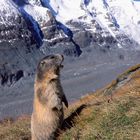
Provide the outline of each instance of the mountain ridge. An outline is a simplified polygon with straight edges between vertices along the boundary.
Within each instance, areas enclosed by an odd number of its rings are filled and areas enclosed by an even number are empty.
[[[70,36],[65,32],[65,28],[70,29],[73,33],[73,27],[71,27],[70,22],[78,22],[83,24],[84,29],[87,30],[92,33],[92,32],[97,33],[95,32],[99,32],[95,26],[96,30],[94,31],[93,22],[95,22],[99,25],[101,29],[105,30],[107,32],[117,40],[119,45],[123,47],[123,45],[118,41],[117,36],[125,36],[129,39],[133,40],[138,42],[133,44],[134,48],[139,48],[139,35],[140,33],[139,28],[139,24],[138,24],[140,20],[139,12],[140,13],[137,9],[135,5],[140,5],[135,2],[131,0],[127,1],[127,0],[123,1],[117,0],[109,1],[111,0],[92,0],[84,1],[78,0],[74,5],[74,1],[62,0],[57,1],[53,0],[48,1],[46,0],[24,0],[20,1],[16,0],[8,0],[6,3],[4,0],[1,2],[1,6],[9,8],[13,6],[12,11],[13,9],[15,14],[21,14],[24,18],[26,23],[29,24],[29,20],[32,25],[27,25],[28,27],[33,26],[31,27],[33,28],[29,29],[31,33],[34,37],[39,46],[41,46],[44,38],[45,40],[48,34],[45,30],[47,30],[48,25],[47,24],[43,26],[45,22],[45,20],[53,20],[53,22],[57,21],[65,26],[66,27],[60,26],[63,33],[60,33],[58,37],[63,36],[62,34],[65,34],[65,38]],[[85,27],[84,26],[84,24],[90,25],[90,31]],[[59,25],[53,23],[56,28],[60,25],[58,24]],[[44,32],[43,34],[45,37],[42,36],[40,32]],[[126,12],[130,10],[131,10],[130,14],[127,14],[130,12]],[[120,5],[128,5],[124,7]],[[7,15],[11,13],[7,11]],[[1,14],[1,17],[4,17],[4,15]],[[128,17],[124,19],[124,17]],[[9,23],[4,23],[7,24]],[[54,34],[53,37],[54,39]]]

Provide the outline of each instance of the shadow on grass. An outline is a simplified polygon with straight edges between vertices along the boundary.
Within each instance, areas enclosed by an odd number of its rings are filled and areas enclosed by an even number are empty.
[[[84,104],[82,105],[77,108],[65,119],[64,119],[61,129],[57,129],[59,130],[55,133],[55,136],[56,140],[58,140],[59,136],[65,131],[73,127],[75,123],[74,121],[76,117],[77,118],[79,116],[83,109],[84,109],[88,106]]]
[[[67,117],[64,121],[62,125],[62,130],[64,131],[71,128],[72,126],[73,128],[74,123],[74,119],[79,116],[79,115],[82,111],[83,109],[87,107],[87,105],[83,104],[85,105],[82,105],[76,109],[73,113],[69,114],[71,115]]]

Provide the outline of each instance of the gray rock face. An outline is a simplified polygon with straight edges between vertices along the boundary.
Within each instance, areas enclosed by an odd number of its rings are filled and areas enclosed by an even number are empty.
[[[32,5],[26,5],[23,10],[22,6],[21,8],[13,2],[9,0],[8,2],[3,1],[3,5],[4,5],[3,9],[0,9],[0,14],[1,12],[0,19],[0,41],[14,41],[18,39],[24,40],[27,44],[28,46],[42,41],[44,39],[49,42],[53,42],[54,38],[60,38],[61,35],[61,39],[66,38],[66,36],[62,32],[57,29],[57,24],[55,19],[47,8],[44,8],[41,12],[39,8]],[[39,45],[41,45],[40,42]]]
[[[90,32],[86,31],[80,31],[75,33],[73,38],[76,43],[82,48],[83,48],[90,45],[90,44],[93,40],[93,36]]]
[[[40,6],[41,4],[40,0],[29,0],[29,1],[31,4]]]
[[[32,39],[31,33],[28,29],[28,26],[22,16],[12,3],[11,3],[7,1],[8,2],[3,3],[3,7],[1,7],[0,12],[0,42],[5,41],[10,41],[8,42],[18,39],[24,40],[27,44],[30,44],[31,42],[31,37]]]
[[[92,46],[98,46],[98,45],[102,47],[103,48],[117,48],[130,49],[134,49],[138,48],[139,44],[134,40],[131,37],[131,39],[121,31],[115,27],[113,26],[109,28],[113,28],[112,30],[115,35],[114,37],[109,31],[108,31],[104,28],[100,27],[102,26],[98,24],[96,20],[94,20],[90,23],[88,24],[84,22],[83,23],[83,18],[86,18],[84,17],[80,17],[78,22],[77,22],[73,20],[67,22],[68,27],[72,30],[73,34],[73,38],[76,43],[82,48],[83,48],[92,44]]]

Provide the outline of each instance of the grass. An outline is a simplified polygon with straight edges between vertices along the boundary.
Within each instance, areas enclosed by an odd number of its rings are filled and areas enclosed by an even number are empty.
[[[102,90],[100,90],[93,94],[85,96],[85,97],[70,105],[69,109],[65,110],[65,118],[64,122],[63,127],[59,132],[58,139],[61,140],[140,140],[140,70],[138,66],[131,69],[124,73],[125,76],[124,81],[120,79],[121,85],[118,81],[115,85],[115,89],[111,90],[111,97],[110,94],[110,90],[115,84],[111,84]],[[5,120],[0,123],[0,140],[31,140],[30,125],[30,117],[21,117],[15,121],[9,120]],[[128,75],[125,73],[129,73]]]
[[[106,102],[96,106],[96,105],[91,106],[81,112],[80,116],[80,119],[75,120],[75,126],[63,133],[60,138],[62,140],[69,140],[73,139],[88,140],[136,140],[140,138],[140,98],[136,98],[129,96],[123,97],[117,99],[111,103]]]
[[[18,119],[18,120],[14,122],[14,121],[8,119],[3,121],[2,123],[1,121],[0,128],[0,140],[29,140],[31,138],[30,133],[30,118],[27,117],[27,118]]]

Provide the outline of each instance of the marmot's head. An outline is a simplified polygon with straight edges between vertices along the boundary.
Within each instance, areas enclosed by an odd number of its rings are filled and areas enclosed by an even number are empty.
[[[63,55],[57,54],[53,55],[50,55],[43,58],[39,63],[37,67],[37,80],[41,81],[47,79],[45,80],[50,80],[57,79],[59,76],[60,72],[60,68],[64,67],[63,66],[62,63],[64,59]]]

